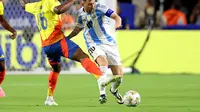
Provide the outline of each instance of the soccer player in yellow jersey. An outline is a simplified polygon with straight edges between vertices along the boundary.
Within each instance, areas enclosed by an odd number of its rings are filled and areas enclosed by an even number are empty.
[[[24,0],[20,0],[21,5],[22,5],[25,10],[26,11],[34,15],[40,32],[42,44],[43,49],[48,58],[49,62],[53,69],[49,76],[49,81],[47,98],[45,102],[45,105],[50,106],[58,105],[54,100],[53,98],[54,92],[59,74],[61,69],[61,65],[60,60],[61,56],[80,62],[85,69],[87,71],[94,75],[101,82],[101,86],[105,86],[110,83],[117,79],[118,77],[107,78],[103,77],[103,76],[96,64],[90,60],[88,55],[84,53],[80,47],[76,44],[67,38],[66,39],[61,29],[62,24],[61,19],[61,14],[68,10],[69,8],[76,0],[69,0],[66,2],[62,4],[57,0],[42,0],[38,2],[29,3]]]
[[[0,1],[0,23],[4,28],[12,33],[10,36],[11,39],[15,39],[17,35],[17,33],[8,23],[5,19],[4,16],[4,6],[1,0]],[[5,94],[2,88],[1,89],[1,85],[5,77],[6,70],[5,67],[5,59],[3,51],[1,45],[0,46],[0,97],[5,97]]]

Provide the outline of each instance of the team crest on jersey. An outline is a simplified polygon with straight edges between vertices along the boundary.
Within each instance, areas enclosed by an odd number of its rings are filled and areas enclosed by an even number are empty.
[[[87,17],[87,21],[89,21],[93,18],[89,15],[87,15],[86,19]]]

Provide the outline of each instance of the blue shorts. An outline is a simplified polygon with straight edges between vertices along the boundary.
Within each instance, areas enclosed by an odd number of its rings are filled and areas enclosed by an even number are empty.
[[[0,44],[0,61],[5,61],[5,58],[3,50]]]
[[[68,58],[70,58],[71,59],[73,55],[80,47],[72,41],[67,38],[63,38],[63,39],[51,45],[43,47],[43,50],[46,55],[47,55],[49,62],[51,65],[59,63],[61,60],[61,56]]]

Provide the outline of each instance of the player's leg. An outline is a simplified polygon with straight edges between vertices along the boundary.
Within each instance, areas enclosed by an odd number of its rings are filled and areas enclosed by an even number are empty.
[[[97,64],[99,65],[100,71],[104,74],[102,75],[107,76],[108,65],[108,61],[107,60],[104,52],[103,52],[100,54],[100,50],[98,54],[100,55],[94,57],[95,56],[93,56]],[[100,93],[99,101],[101,104],[106,103],[107,100],[106,95],[106,86],[103,87],[99,84],[101,84],[100,80],[97,80]]]
[[[60,43],[61,45],[62,52],[64,57],[69,58],[76,61],[80,62],[86,71],[94,75],[97,79],[101,76],[102,76],[102,74],[99,69],[94,62],[92,62],[88,55],[82,51],[82,49],[76,44],[67,38],[63,38],[65,39],[62,39]]]
[[[123,74],[122,70],[122,66],[120,65],[110,65],[110,67],[112,71],[113,75],[118,75],[122,77],[120,77],[114,82],[112,82],[111,86],[110,91],[115,97],[117,101],[117,103],[122,104],[123,104],[123,99],[119,92],[118,91],[118,87],[121,85],[122,81]]]
[[[53,70],[50,72],[48,80],[49,81],[48,84],[48,94],[46,95],[50,96],[54,96],[54,93],[56,86],[59,74],[61,70],[61,63],[59,62],[53,63],[53,65],[51,61],[50,64],[51,65]]]
[[[100,92],[100,96],[99,101],[101,104],[106,103],[107,99],[106,98],[106,86],[110,83],[114,81],[115,81],[116,77],[110,76],[112,77],[107,77],[106,74],[108,68],[109,67],[105,65],[107,65],[107,61],[105,57],[103,56],[98,56],[98,61],[100,65],[103,65],[101,66],[100,67],[100,71],[99,69],[96,65],[95,63],[90,60],[88,55],[86,54],[79,48],[73,55],[71,59],[75,60],[82,63],[82,66],[89,72],[94,74],[95,71],[100,74],[103,74],[98,78],[97,79],[98,85]],[[89,70],[91,69],[95,70],[94,72],[90,72]],[[101,61],[103,62],[100,62]]]
[[[106,58],[106,54],[100,49],[96,47],[97,48],[93,47],[93,51],[91,50],[92,51],[88,50],[90,51],[90,55],[94,58],[95,61],[98,65],[100,69],[100,70],[106,79],[107,75],[108,67],[108,62]],[[102,83],[101,82],[100,80],[97,80],[98,85],[100,94],[99,99],[100,104],[106,103],[107,99],[106,90],[106,86],[101,87],[103,86],[99,85]]]
[[[48,80],[48,88],[47,97],[45,103],[46,106],[55,106],[59,105],[54,101],[54,93],[56,86],[60,71],[61,71],[61,63],[55,62],[50,62],[51,65],[53,70],[50,72]]]
[[[87,72],[88,72],[94,75],[97,79],[102,76],[102,74],[97,66],[89,57],[86,53],[85,54],[81,48],[79,48],[77,49],[76,50],[71,57],[72,58],[68,57],[71,59],[81,63],[81,64]]]
[[[55,106],[59,105],[54,101],[54,93],[56,86],[59,74],[61,70],[60,55],[60,51],[59,53],[60,49],[59,51],[60,43],[58,42],[54,44],[49,46],[44,47],[43,49],[48,58],[49,62],[50,66],[51,64],[52,70],[49,75],[48,84],[48,90],[47,97],[45,103],[45,105],[50,106]]]
[[[5,97],[5,94],[2,88],[1,89],[1,85],[5,77],[6,70],[5,67],[5,59],[2,48],[1,47],[0,45],[0,97]]]
[[[105,47],[107,48],[106,52],[107,52],[108,55],[107,55],[109,66],[111,69],[113,75],[115,76],[119,76],[117,80],[113,82],[112,82],[111,86],[110,91],[115,97],[117,101],[119,104],[123,104],[123,100],[121,95],[119,94],[118,89],[118,88],[122,82],[123,74],[122,66],[120,57],[117,46],[109,46]]]
[[[104,87],[108,84],[114,81],[115,79],[115,77],[105,78],[103,74],[101,72],[97,66],[89,57],[79,46],[70,40],[66,38],[64,41],[63,39],[61,43],[62,49],[62,50],[64,57],[67,57],[73,60],[80,62],[85,69],[87,71],[95,76],[100,84],[98,84],[102,87]]]
[[[109,79],[113,77],[111,75],[110,77],[107,73],[108,69],[108,63],[107,59],[106,54],[102,48],[101,46],[103,45],[97,45],[99,46],[94,46],[90,47],[88,51],[89,51],[90,55],[94,58],[95,62],[97,63],[100,69],[100,70],[106,79]],[[106,86],[102,87],[101,84],[101,80],[97,80],[98,82],[99,89],[100,93],[99,101],[101,104],[106,103],[107,99],[106,96]]]

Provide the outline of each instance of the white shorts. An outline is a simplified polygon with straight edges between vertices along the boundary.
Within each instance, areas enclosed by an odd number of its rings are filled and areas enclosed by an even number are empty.
[[[88,51],[95,61],[97,57],[100,56],[105,56],[107,58],[109,65],[122,65],[121,63],[121,59],[119,54],[117,45],[113,45],[99,44],[101,45],[97,45],[89,47]]]

